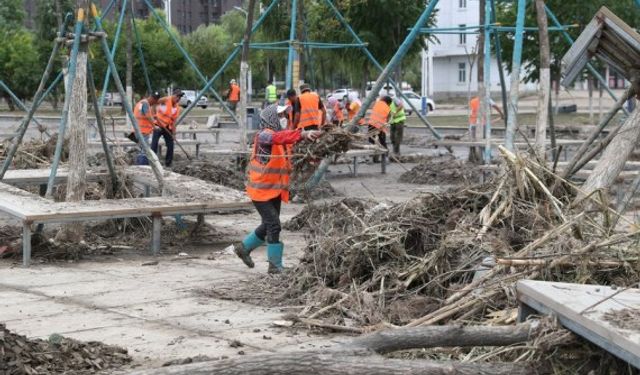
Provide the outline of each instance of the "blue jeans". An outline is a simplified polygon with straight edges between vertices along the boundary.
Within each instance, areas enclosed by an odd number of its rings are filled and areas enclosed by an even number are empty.
[[[170,167],[172,163],[174,151],[174,144],[173,135],[168,131],[162,128],[155,128],[153,134],[151,146],[154,153],[158,154],[158,145],[161,135],[164,139],[166,147],[165,156],[165,166]]]
[[[137,165],[149,165],[149,162],[141,142],[144,141],[148,145],[151,139],[151,134],[147,134],[149,135],[144,135],[143,140],[139,140],[138,142],[139,146],[139,152],[137,156],[134,164]]]

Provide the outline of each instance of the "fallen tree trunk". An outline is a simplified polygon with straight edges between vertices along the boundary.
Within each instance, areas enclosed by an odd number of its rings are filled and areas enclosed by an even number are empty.
[[[496,374],[515,375],[535,373],[534,369],[525,363],[465,363],[453,361],[442,362],[421,360],[410,360],[388,359],[378,355],[401,350],[440,347],[503,346],[523,343],[533,339],[538,333],[538,324],[523,324],[515,326],[494,327],[490,326],[439,326],[409,327],[382,331],[362,336],[323,351],[310,351],[262,354],[223,360],[202,362],[193,364],[134,372],[133,374],[142,375],[158,374],[162,375],[205,374],[227,375],[290,374],[310,373],[317,374],[349,374],[353,375],[418,374],[437,375]]]
[[[199,363],[133,372],[132,374],[139,375],[202,375],[206,374],[229,375],[309,374],[336,375],[348,374],[353,375],[392,375],[396,374],[453,375],[517,375],[534,374],[533,369],[520,363],[471,363],[389,359],[377,356],[355,356],[337,355],[333,353],[302,352],[298,353],[268,354],[256,355],[224,360]]]
[[[620,129],[618,136],[615,137],[604,151],[598,163],[586,181],[583,185],[580,193],[576,199],[577,202],[599,189],[607,189],[614,183],[616,178],[622,170],[625,164],[636,145],[640,136],[640,111],[634,110],[629,116]]]

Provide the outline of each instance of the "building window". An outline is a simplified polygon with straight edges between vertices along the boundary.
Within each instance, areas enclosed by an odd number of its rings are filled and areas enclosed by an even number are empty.
[[[459,83],[463,83],[466,82],[466,63],[459,63],[458,66],[458,81]]]
[[[459,25],[459,26],[462,30],[461,29],[462,33],[459,34],[459,44],[461,45],[465,45],[467,41],[467,40],[464,28],[467,26],[464,24]]]
[[[466,8],[467,8],[467,0],[459,0],[459,8],[463,9]]]

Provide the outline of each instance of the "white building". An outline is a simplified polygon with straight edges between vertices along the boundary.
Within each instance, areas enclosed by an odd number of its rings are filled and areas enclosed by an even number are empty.
[[[455,34],[436,34],[438,41],[428,43],[428,49],[422,53],[422,95],[437,98],[459,96],[466,97],[469,91],[473,96],[477,91],[477,73],[478,69],[476,55],[478,34],[453,33]],[[453,28],[479,25],[479,0],[446,0],[438,2],[438,7],[436,28]],[[501,90],[498,67],[495,56],[492,56],[490,73],[491,91],[496,93]],[[508,73],[505,69],[505,76],[507,91],[509,87]],[[535,85],[531,84],[521,90],[535,89]]]

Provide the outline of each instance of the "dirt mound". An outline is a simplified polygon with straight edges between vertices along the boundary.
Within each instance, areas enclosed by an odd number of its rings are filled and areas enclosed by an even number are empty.
[[[218,163],[210,161],[191,161],[183,160],[175,163],[172,169],[175,173],[181,174],[197,178],[217,184],[239,190],[244,190],[245,186],[245,177],[244,172],[237,170],[230,165],[225,163]]]
[[[419,184],[445,185],[456,184],[469,184],[478,182],[482,173],[479,169],[477,165],[461,160],[450,154],[444,154],[431,157],[424,157],[419,164],[400,176],[399,182]]]
[[[4,325],[0,323],[0,373],[7,374],[39,374],[58,373],[91,374],[102,370],[118,368],[131,362],[131,357],[127,354],[127,350],[116,346],[111,346],[98,342],[84,342],[56,335],[50,336],[48,340],[32,339],[10,332]]]

